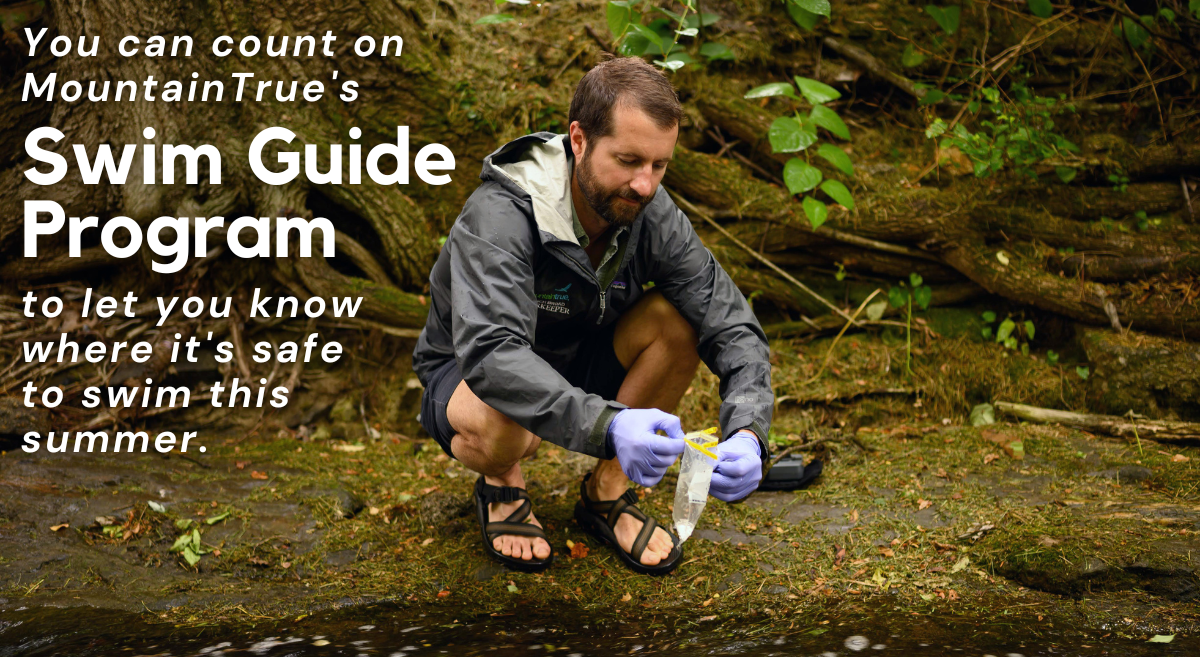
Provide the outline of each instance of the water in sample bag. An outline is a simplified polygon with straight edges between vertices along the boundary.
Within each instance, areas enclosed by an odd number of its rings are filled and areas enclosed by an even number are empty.
[[[714,467],[716,463],[716,449],[719,439],[717,435],[718,429],[714,427],[706,430],[685,434],[686,447],[682,457],[673,508],[673,518],[676,531],[681,543],[689,538],[696,526],[706,503]]]

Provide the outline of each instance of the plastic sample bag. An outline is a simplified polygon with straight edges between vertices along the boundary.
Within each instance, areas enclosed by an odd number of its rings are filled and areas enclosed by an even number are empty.
[[[717,461],[715,450],[719,440],[717,434],[718,428],[714,427],[707,430],[685,434],[686,447],[682,456],[679,476],[673,506],[673,518],[676,532],[680,539],[681,544],[689,538],[696,526],[706,503],[714,467]]]

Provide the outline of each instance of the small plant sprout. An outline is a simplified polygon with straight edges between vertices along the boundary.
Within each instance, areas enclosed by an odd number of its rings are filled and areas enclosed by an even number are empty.
[[[900,282],[898,286],[891,287],[888,292],[888,302],[895,308],[906,307],[906,373],[911,377],[913,373],[911,367],[911,341],[912,307],[914,301],[922,310],[927,309],[932,299],[932,289],[928,286],[923,284],[923,279],[919,274],[910,273],[909,280]]]

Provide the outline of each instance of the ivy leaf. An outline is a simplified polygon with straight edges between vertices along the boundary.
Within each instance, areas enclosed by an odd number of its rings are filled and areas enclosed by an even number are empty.
[[[937,23],[947,34],[954,34],[957,30],[959,26],[960,12],[960,8],[956,6],[941,7],[933,5],[926,5],[924,9]]]
[[[912,68],[921,65],[927,58],[927,56],[917,51],[910,42],[906,47],[902,54],[901,61],[901,65],[906,68]]]
[[[910,273],[909,280],[910,287],[915,290],[915,289],[920,287],[923,283],[923,277],[916,273]]]
[[[921,286],[914,289],[913,296],[915,302],[919,305],[921,309],[927,309],[932,300],[932,289],[928,286]]]
[[[769,129],[768,136],[773,152],[781,153],[802,151],[817,141],[817,137],[814,128],[802,124],[792,117],[782,116],[776,118]]]
[[[800,76],[794,76],[796,83],[799,88],[802,95],[812,104],[816,105],[838,99],[842,96],[837,90],[821,82]]]
[[[1077,170],[1071,167],[1057,166],[1055,168],[1055,173],[1064,184],[1068,184],[1077,176]]]
[[[1006,318],[999,326],[996,333],[995,341],[999,343],[1001,342],[1005,342],[1011,335],[1016,326],[1015,322],[1010,318]]]
[[[1049,18],[1053,13],[1053,9],[1050,0],[1026,0],[1031,13],[1040,18]]]
[[[844,184],[836,180],[826,180],[820,184],[820,189],[823,191],[839,204],[849,210],[853,210],[855,206],[852,194]]]
[[[908,292],[905,288],[899,287],[891,287],[888,292],[888,300],[892,307],[897,308],[905,306],[908,301]]]
[[[792,2],[787,2],[787,9],[790,15],[799,26],[808,31],[812,31],[820,19],[820,15],[811,12]]]
[[[831,13],[831,6],[829,0],[791,0],[792,3],[805,10],[811,13],[829,18]]]
[[[813,107],[810,113],[810,120],[819,126],[824,128],[833,134],[845,140],[850,140],[850,133],[848,127],[836,112],[823,105],[818,104]]]
[[[847,154],[841,149],[831,144],[822,144],[818,149],[817,154],[845,174],[849,176],[853,175],[853,165]]]
[[[499,13],[487,15],[475,21],[474,25],[487,25],[500,24],[514,20],[514,16],[506,13]]]
[[[726,60],[734,60],[735,58],[731,50],[726,45],[713,42],[706,42],[700,48],[699,53],[711,61]]]
[[[823,178],[821,171],[799,158],[793,158],[784,165],[783,178],[791,194],[800,194],[816,188]],[[807,204],[805,208],[807,213]]]
[[[1090,375],[1090,368],[1083,366],[1077,366],[1075,371],[1080,378],[1084,380],[1088,379]]]
[[[809,196],[804,198],[802,204],[804,211],[814,230],[820,227],[826,220],[828,212],[826,204]]]
[[[744,96],[745,99],[755,99],[767,97],[784,96],[792,98],[797,98],[794,88],[791,84],[784,82],[777,82],[763,85],[755,88],[747,92]]]

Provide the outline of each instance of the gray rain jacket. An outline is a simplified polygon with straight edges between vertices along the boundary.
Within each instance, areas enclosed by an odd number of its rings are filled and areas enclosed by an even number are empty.
[[[413,367],[423,384],[440,365],[455,358],[469,388],[483,401],[537,436],[569,450],[608,459],[614,456],[605,436],[613,416],[626,406],[574,387],[560,374],[589,336],[608,326],[643,296],[643,285],[651,282],[697,331],[699,356],[720,379],[722,440],[747,427],[758,435],[764,461],[773,406],[767,338],[742,294],[697,236],[689,220],[661,187],[632,225],[623,257],[611,283],[604,290],[573,230],[569,165],[574,156],[565,135],[539,132],[509,142],[484,159],[480,185],[465,203],[430,274],[430,313],[413,355]]]

